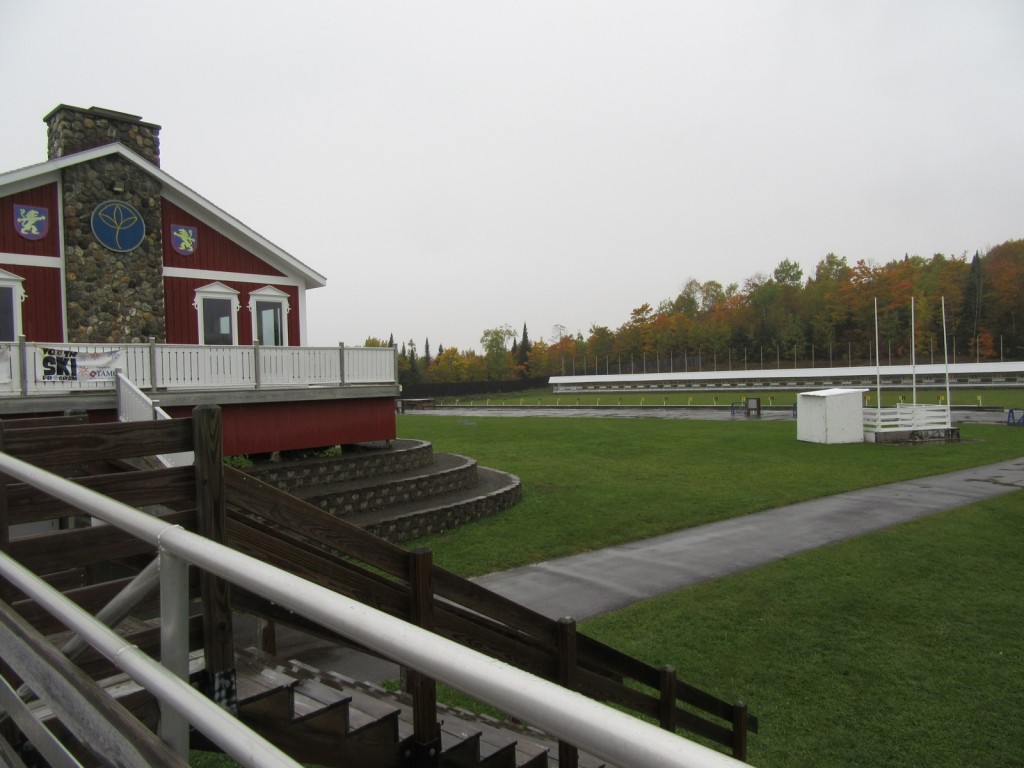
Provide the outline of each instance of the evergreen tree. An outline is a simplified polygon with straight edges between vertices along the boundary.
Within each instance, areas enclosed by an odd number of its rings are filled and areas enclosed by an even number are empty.
[[[976,343],[979,334],[982,316],[984,290],[981,257],[976,251],[971,263],[963,295],[963,305],[961,313],[961,324],[969,343],[972,347]]]
[[[394,336],[393,338],[393,333],[389,335],[388,345],[386,346],[391,347],[395,347]]]
[[[520,371],[521,377],[526,378],[529,373],[529,354],[532,346],[529,338],[526,324],[524,323],[521,340],[517,350],[513,349],[516,355],[516,364]]]
[[[424,367],[429,367],[431,363],[431,358],[430,349],[429,338],[426,338],[424,348]]]

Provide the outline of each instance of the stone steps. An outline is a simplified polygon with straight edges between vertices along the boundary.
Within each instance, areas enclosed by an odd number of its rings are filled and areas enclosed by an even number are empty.
[[[518,477],[497,470],[481,467],[471,458],[454,454],[435,453],[430,442],[398,439],[389,445],[362,446],[339,456],[308,458],[259,465],[246,471],[259,479],[274,485],[329,513],[391,541],[396,542],[446,530],[514,506],[521,498],[521,486]]]

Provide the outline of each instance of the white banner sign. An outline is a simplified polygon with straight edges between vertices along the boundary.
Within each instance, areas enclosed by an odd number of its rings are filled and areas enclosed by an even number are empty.
[[[88,352],[57,348],[41,348],[41,365],[42,369],[39,381],[61,381],[74,382],[112,380],[116,378],[117,370],[122,367],[123,350],[117,350],[106,352]]]

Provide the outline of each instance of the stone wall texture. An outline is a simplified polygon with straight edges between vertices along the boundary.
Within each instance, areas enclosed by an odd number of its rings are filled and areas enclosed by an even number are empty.
[[[95,108],[85,109],[62,105],[46,116],[48,131],[48,157],[52,159],[99,146],[119,142],[155,165],[159,166],[159,125],[143,122],[135,116]]]
[[[369,450],[364,453],[334,457],[313,458],[259,465],[246,469],[247,473],[260,480],[286,491],[348,482],[386,475],[430,466],[433,460],[433,450],[430,442],[409,440],[397,440],[389,450]]]
[[[165,342],[165,298],[163,282],[161,186],[158,180],[137,166],[116,155],[65,168],[62,181],[66,271],[65,282],[68,329],[67,338],[70,342],[143,343],[153,338],[158,342]],[[95,108],[86,109],[62,105],[46,116],[50,160],[99,146],[119,142],[154,165],[159,166],[159,126],[143,122],[136,116]],[[139,211],[147,228],[143,242],[132,251],[123,253],[106,250],[92,234],[91,217],[96,206],[108,200],[126,201]]]
[[[63,182],[63,210],[65,229],[66,297],[69,342],[143,343],[153,336],[158,343],[165,342],[165,298],[162,271],[162,248],[161,186],[157,180],[116,155],[65,168]],[[142,243],[133,251],[122,253],[108,251],[92,236],[91,215],[97,205],[108,200],[121,200],[135,206],[145,222],[146,234]],[[114,192],[115,183],[123,187],[124,192]]]

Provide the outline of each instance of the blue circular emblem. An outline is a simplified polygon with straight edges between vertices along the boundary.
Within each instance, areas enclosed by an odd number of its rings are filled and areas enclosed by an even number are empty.
[[[98,204],[91,215],[91,226],[95,237],[105,248],[118,252],[132,251],[140,245],[145,236],[145,225],[141,215],[133,206],[122,201],[111,200]]]

